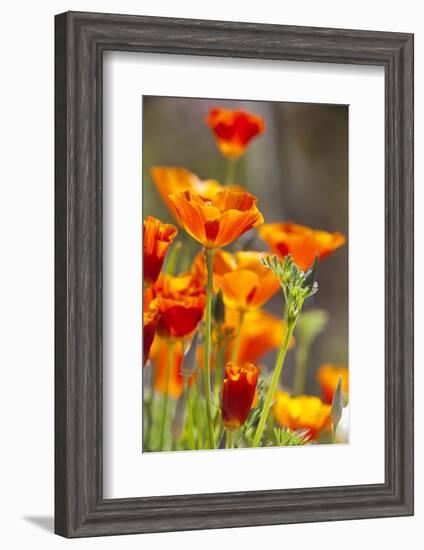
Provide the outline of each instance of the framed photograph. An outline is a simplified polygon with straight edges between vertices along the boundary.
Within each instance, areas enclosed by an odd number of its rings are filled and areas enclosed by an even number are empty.
[[[78,537],[413,515],[413,34],[68,12],[55,18],[55,279],[55,532],[61,536]]]

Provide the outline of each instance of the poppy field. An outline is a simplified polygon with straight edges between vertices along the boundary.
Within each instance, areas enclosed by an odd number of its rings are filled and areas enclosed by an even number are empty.
[[[348,284],[347,279],[347,107],[151,97],[144,99],[143,160],[143,409],[143,452],[253,448],[349,443],[349,387],[347,321]]]

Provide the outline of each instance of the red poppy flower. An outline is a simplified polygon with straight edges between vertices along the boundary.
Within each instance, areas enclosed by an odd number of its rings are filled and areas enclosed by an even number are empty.
[[[162,274],[153,288],[154,297],[154,305],[158,311],[158,320],[157,331],[159,335],[164,338],[181,338],[189,335],[196,329],[197,325],[203,316],[206,302],[205,290],[193,275],[189,274],[182,274],[176,277],[166,274]]]
[[[231,158],[238,158],[245,150],[252,139],[259,135],[264,131],[265,127],[264,121],[262,117],[240,110],[228,110],[220,108],[215,108],[210,110],[205,122],[214,132],[218,147],[222,154]]]

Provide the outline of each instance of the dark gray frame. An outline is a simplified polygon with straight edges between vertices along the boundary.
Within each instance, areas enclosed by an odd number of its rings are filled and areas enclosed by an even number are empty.
[[[131,16],[68,12],[55,17],[55,132],[55,279],[56,289],[55,324],[55,532],[66,537],[76,537],[216,528],[413,515],[413,35],[408,34]],[[102,55],[105,50],[114,50],[373,65],[383,66],[385,70],[385,282],[385,312],[385,482],[381,484],[316,488],[105,500],[102,495]]]

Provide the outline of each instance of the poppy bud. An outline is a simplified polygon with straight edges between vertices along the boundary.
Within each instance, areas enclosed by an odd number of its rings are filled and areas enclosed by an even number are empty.
[[[318,264],[318,255],[316,255],[313,263],[309,270],[305,273],[304,287],[312,287],[313,283],[315,282],[315,278]]]
[[[247,363],[241,368],[233,362],[227,364],[225,371],[225,377],[222,389],[222,417],[224,425],[227,429],[234,429],[240,427],[247,419],[255,396],[255,392],[259,373],[259,369],[251,363]]]
[[[345,405],[348,399],[349,383],[349,373],[348,368],[327,363],[320,366],[317,373],[317,378],[321,388],[323,401],[331,406],[339,378],[342,377],[343,402],[343,406]]]
[[[197,363],[197,352],[199,336],[199,332],[196,332],[193,337],[188,348],[185,353],[183,358],[181,370],[183,376],[191,376],[196,369]]]

